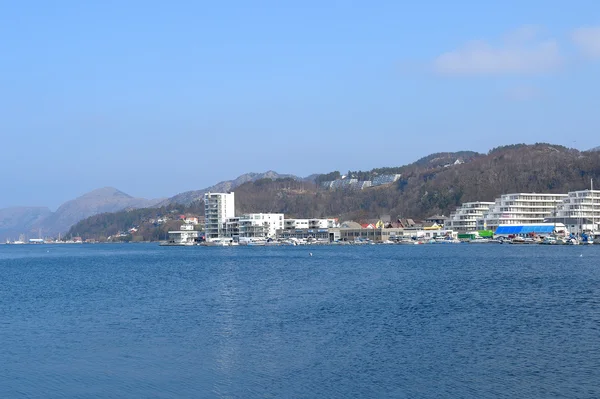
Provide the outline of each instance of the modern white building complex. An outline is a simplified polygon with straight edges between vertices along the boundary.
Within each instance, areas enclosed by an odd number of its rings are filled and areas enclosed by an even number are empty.
[[[482,219],[484,214],[496,203],[492,202],[484,202],[478,201],[476,202],[468,202],[463,204],[445,220],[444,225],[445,229],[455,230],[459,232],[463,232],[478,231],[478,220]]]
[[[268,238],[276,238],[276,231],[283,229],[284,223],[284,214],[280,213],[256,213],[254,214],[247,214],[239,217],[239,238],[259,238],[263,239]]]
[[[570,233],[576,234],[587,231],[599,231],[600,215],[600,190],[582,190],[578,191],[569,192],[567,197],[565,198],[557,205],[556,210],[547,220],[549,222],[564,223]]]
[[[372,186],[379,186],[393,183],[400,179],[401,175],[402,174],[383,174],[385,175],[380,175],[373,178],[372,181]]]
[[[337,219],[330,218],[328,219],[324,218],[326,219],[309,219],[308,222],[308,228],[311,229],[338,228],[339,224]]]
[[[543,223],[545,219],[553,215],[555,208],[569,195],[565,194],[516,193],[511,194],[506,194],[495,200],[495,202],[477,223],[477,230],[494,230],[501,225],[513,225],[536,224]]]
[[[234,192],[228,193],[213,193],[209,192],[204,194],[205,210],[205,237],[207,242],[216,241],[222,238],[226,237],[226,223],[229,218],[233,218],[235,215],[235,203]]]
[[[307,229],[309,226],[309,219],[285,219],[284,222],[284,229]]]
[[[317,229],[334,228],[339,227],[338,219],[328,218],[330,219],[325,218],[321,219],[317,218],[312,219],[285,219],[283,229],[289,230],[292,229]]]
[[[194,229],[194,225],[190,223],[184,223],[180,228],[180,230],[168,232],[169,239],[165,245],[193,245],[197,244],[199,236],[199,232]]]

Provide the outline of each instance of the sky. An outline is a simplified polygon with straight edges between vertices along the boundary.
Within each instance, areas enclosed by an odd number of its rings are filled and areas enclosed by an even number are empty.
[[[486,152],[496,146],[518,143],[550,142],[584,150],[600,145],[598,99],[600,88],[600,7],[599,1],[414,1],[170,1],[0,1],[0,206],[48,206],[53,210],[62,203],[99,187],[113,186],[133,196],[149,198],[168,197],[184,191],[200,189],[244,173],[271,171],[301,175],[405,165],[433,152],[468,150]]]

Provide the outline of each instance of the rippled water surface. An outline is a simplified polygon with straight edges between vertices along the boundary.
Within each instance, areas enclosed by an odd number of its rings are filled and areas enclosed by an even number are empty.
[[[190,248],[159,247],[151,244],[81,245],[0,246],[0,398],[152,398],[584,398],[600,398],[600,247],[565,247],[477,245]]]

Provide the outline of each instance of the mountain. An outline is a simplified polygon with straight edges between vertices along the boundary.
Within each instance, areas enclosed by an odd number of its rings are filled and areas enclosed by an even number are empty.
[[[96,214],[119,211],[125,209],[145,208],[154,206],[162,200],[149,200],[141,198],[135,198],[115,188],[109,187],[104,187],[85,194],[73,200],[68,201],[60,206],[57,210],[42,221],[40,226],[45,235],[53,235],[66,232],[71,226],[79,221]]]
[[[146,208],[154,206],[164,199],[150,200],[133,197],[112,187],[106,187],[92,191],[72,200],[65,202],[53,213],[46,207],[32,208],[21,207],[0,209],[0,240],[13,239],[18,238],[19,234],[24,234],[30,238],[37,238],[40,233],[43,237],[54,236],[67,231],[73,225],[81,220],[100,213],[113,212],[125,209]]]
[[[37,225],[52,213],[48,207],[12,207],[8,208],[0,209],[0,240],[4,241],[8,239],[14,240],[18,239],[21,234],[27,234],[37,239],[39,233],[35,231]]]
[[[195,201],[202,200],[205,193],[208,192],[228,192],[245,183],[265,179],[272,179],[291,178],[295,180],[302,180],[302,178],[293,175],[285,174],[280,174],[274,171],[268,171],[263,173],[247,173],[240,176],[233,180],[223,181],[205,189],[189,191],[178,194],[159,203],[158,206],[160,207],[174,204],[189,205]]]

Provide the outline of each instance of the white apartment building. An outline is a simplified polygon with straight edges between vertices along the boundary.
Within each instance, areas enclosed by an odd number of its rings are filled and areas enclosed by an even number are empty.
[[[311,219],[285,219],[283,228],[287,230],[294,229],[316,229],[335,228],[339,227],[338,219],[328,218],[313,218]]]
[[[505,194],[495,200],[495,202],[477,223],[477,230],[496,230],[499,225],[511,225],[534,224],[543,223],[545,219],[552,215],[557,205],[561,203],[568,195],[564,194],[517,193]]]
[[[222,238],[226,237],[226,220],[235,216],[235,201],[234,192],[228,193],[213,193],[209,192],[204,194],[205,210],[205,233],[206,241],[216,241]]]
[[[247,214],[239,217],[239,238],[276,238],[276,231],[284,228],[284,214],[280,213],[256,213],[252,214]]]
[[[486,202],[479,201],[475,202],[470,202],[464,203],[444,221],[444,227],[448,229],[463,232],[478,231],[477,221],[483,218],[484,213],[488,211],[496,203],[492,202]]]
[[[166,245],[195,245],[197,242],[199,236],[199,232],[194,230],[194,224],[184,223],[180,228],[180,230],[168,232],[169,238]]]
[[[284,229],[308,229],[309,227],[309,219],[284,219]]]
[[[337,219],[329,218],[330,219],[325,218],[327,219],[309,219],[308,222],[308,228],[311,229],[318,229],[335,228],[339,227],[339,224]]]
[[[577,191],[569,192],[567,197],[563,199],[563,201],[557,205],[555,212],[551,216],[547,218],[547,222],[564,223],[570,233],[577,234],[587,231],[599,231],[600,217],[600,190],[581,190]]]

